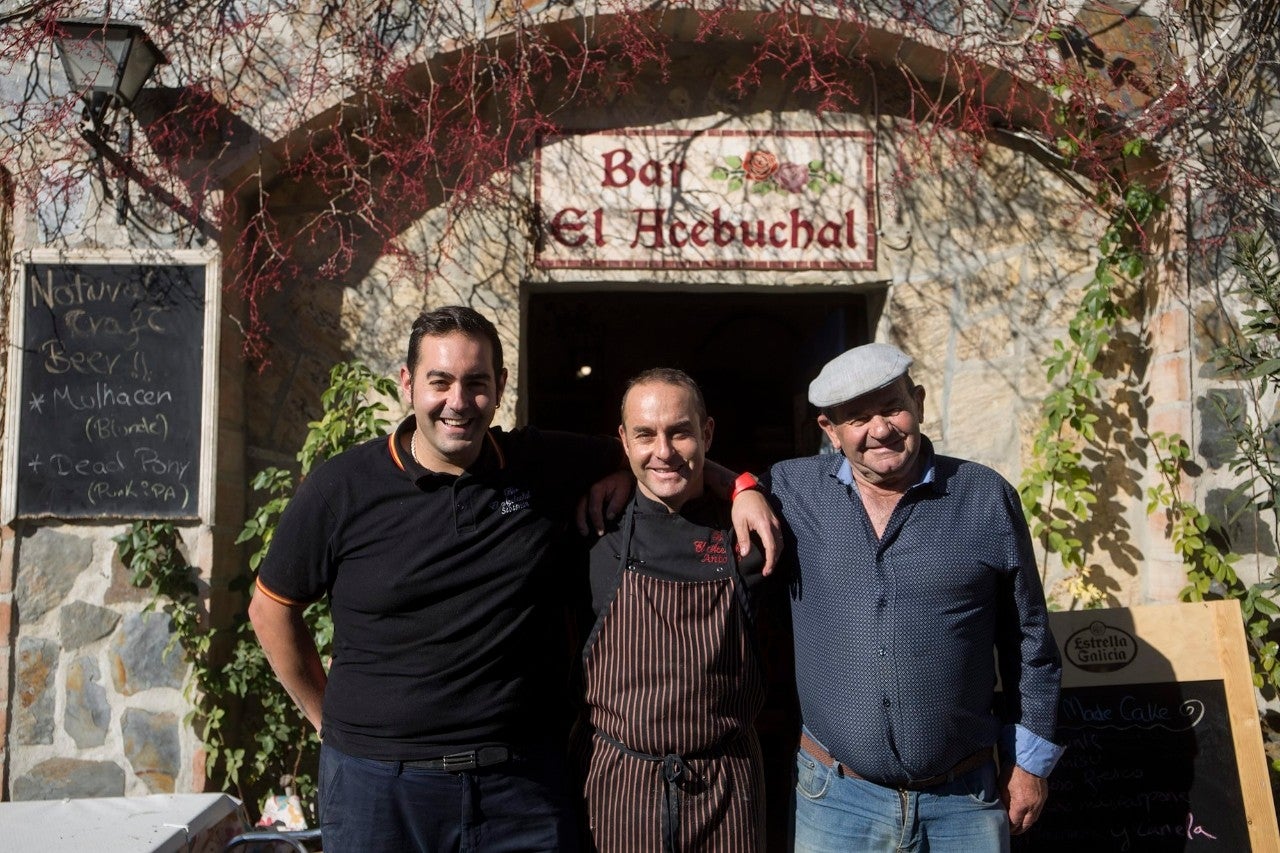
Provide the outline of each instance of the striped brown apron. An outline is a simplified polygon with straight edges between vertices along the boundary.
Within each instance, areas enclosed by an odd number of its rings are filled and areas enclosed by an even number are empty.
[[[746,853],[764,849],[763,773],[759,745],[752,724],[763,703],[765,684],[745,588],[729,532],[700,526],[682,517],[661,520],[663,541],[702,544],[726,553],[728,571],[705,581],[674,580],[662,578],[662,560],[697,559],[693,546],[645,555],[641,572],[632,550],[636,525],[650,523],[633,502],[627,510],[612,602],[600,612],[583,654],[588,724],[577,732],[575,752],[585,775],[585,805],[595,849],[601,852]]]

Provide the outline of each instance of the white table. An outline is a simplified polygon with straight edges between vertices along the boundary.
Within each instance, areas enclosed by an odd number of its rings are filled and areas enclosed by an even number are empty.
[[[227,840],[247,828],[247,818],[239,800],[225,794],[183,794],[9,802],[0,803],[0,849],[8,853],[178,853],[220,853]]]

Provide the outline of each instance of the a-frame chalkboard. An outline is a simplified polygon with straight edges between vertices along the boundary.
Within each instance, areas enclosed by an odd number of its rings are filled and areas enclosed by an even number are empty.
[[[1277,853],[1280,849],[1239,605],[1233,601],[1209,602],[1051,613],[1050,623],[1064,660],[1057,740],[1068,747],[1049,781],[1050,797],[1043,814],[1028,836],[1017,840],[1014,851],[1117,851],[1123,853],[1219,850],[1235,853]]]
[[[194,252],[71,254],[37,251],[23,256],[13,268],[3,516],[5,521],[16,517],[208,519],[212,514],[218,296],[217,263],[206,254]]]

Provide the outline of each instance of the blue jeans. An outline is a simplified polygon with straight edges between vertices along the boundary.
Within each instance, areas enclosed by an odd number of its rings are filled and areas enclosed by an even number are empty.
[[[353,757],[323,745],[320,758],[320,813],[324,853],[533,853],[537,851],[577,851],[577,827],[566,784],[568,776],[564,759],[556,750],[527,754],[505,764],[468,772],[450,772],[402,767],[401,763]]]
[[[824,766],[805,750],[798,751],[795,820],[795,853],[846,853],[850,851],[876,851],[922,853],[1009,853],[1010,843],[1007,814],[998,796],[995,763],[989,762],[947,783],[920,792],[900,791],[838,773],[835,769]]]

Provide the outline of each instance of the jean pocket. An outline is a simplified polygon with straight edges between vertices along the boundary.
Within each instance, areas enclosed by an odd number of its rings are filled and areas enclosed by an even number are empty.
[[[994,762],[987,762],[981,766],[972,770],[956,779],[957,785],[962,785],[965,792],[972,800],[986,806],[991,806],[999,803],[999,793],[997,787],[996,769]]]
[[[796,788],[798,794],[812,800],[821,799],[826,795],[834,769],[826,766],[819,762],[805,750],[801,749],[797,753],[796,761],[797,765]]]
[[[334,754],[333,750],[326,750],[322,747],[321,758],[319,765],[319,787],[317,803],[318,813],[322,821],[335,821],[340,813],[330,809],[330,805],[337,795],[343,773],[343,762],[340,756]]]

